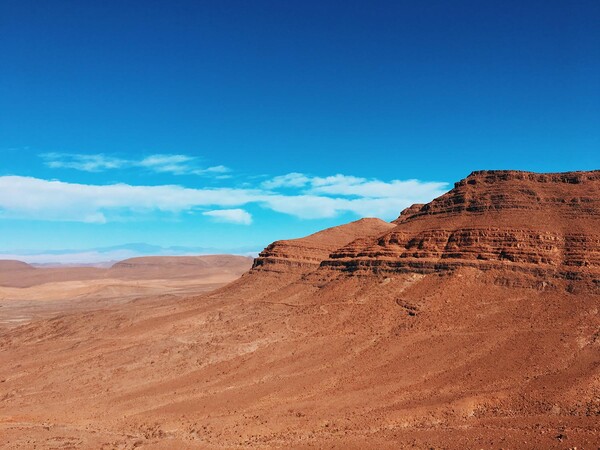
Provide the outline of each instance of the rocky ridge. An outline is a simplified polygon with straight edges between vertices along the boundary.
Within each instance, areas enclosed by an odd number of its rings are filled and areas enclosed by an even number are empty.
[[[600,171],[546,174],[512,171],[479,171],[456,183],[454,189],[426,205],[406,209],[395,222],[397,226],[381,236],[356,240],[338,249],[322,262],[321,267],[349,272],[408,272],[427,273],[452,270],[462,267],[473,267],[483,270],[504,270],[528,273],[538,278],[538,282],[547,284],[549,279],[584,280],[591,287],[600,288]]]
[[[376,237],[391,229],[395,226],[377,218],[365,218],[347,224],[323,230],[303,238],[296,239],[275,241],[264,249],[255,260],[252,271],[290,272],[289,271],[303,272],[317,269],[323,260],[327,259],[331,252],[361,237]]]

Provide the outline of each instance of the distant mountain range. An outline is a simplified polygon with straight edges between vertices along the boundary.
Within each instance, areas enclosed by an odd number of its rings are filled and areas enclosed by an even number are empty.
[[[113,262],[135,257],[146,256],[175,256],[221,254],[231,254],[247,256],[256,256],[260,250],[247,247],[228,249],[197,247],[173,246],[165,247],[144,243],[128,243],[122,245],[84,249],[36,250],[24,250],[0,251],[0,260],[17,260],[26,262],[33,265],[86,265],[103,266]]]

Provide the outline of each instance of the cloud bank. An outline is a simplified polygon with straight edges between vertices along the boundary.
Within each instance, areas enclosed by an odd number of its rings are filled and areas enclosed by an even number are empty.
[[[177,185],[144,186],[120,183],[105,185],[84,184],[17,176],[0,176],[0,217],[20,219],[104,223],[110,221],[141,219],[157,213],[171,214],[196,213],[213,220],[247,225],[252,223],[252,216],[243,207],[252,206],[305,219],[331,218],[343,213],[351,213],[361,217],[379,217],[390,220],[398,216],[400,211],[411,204],[427,202],[447,191],[447,183],[412,180],[403,181],[395,180],[387,182],[338,174],[327,177],[313,177],[298,173],[291,173],[268,180],[253,188],[222,187],[218,188],[189,188]],[[155,156],[148,164],[174,170],[169,164],[176,165],[185,161]],[[117,163],[102,160],[103,166]]]

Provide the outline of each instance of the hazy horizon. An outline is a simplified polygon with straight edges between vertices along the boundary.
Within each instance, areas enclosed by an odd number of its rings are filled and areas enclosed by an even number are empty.
[[[129,243],[112,247],[77,249],[33,250],[18,250],[0,252],[0,260],[15,260],[34,265],[80,265],[109,263],[144,256],[197,256],[223,254],[227,254],[251,257],[256,257],[262,249],[236,248],[223,249],[215,248],[187,247],[163,247],[140,243]]]

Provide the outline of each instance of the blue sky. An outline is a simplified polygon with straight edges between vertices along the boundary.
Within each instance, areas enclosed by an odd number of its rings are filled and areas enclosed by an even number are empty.
[[[425,1],[421,2],[351,1],[54,1],[0,0],[0,254],[116,246],[132,242],[244,252],[258,250],[275,239],[300,236],[368,214],[391,220],[408,204],[430,200],[475,169],[512,169],[540,171],[591,170],[600,167],[600,3],[596,1]]]

